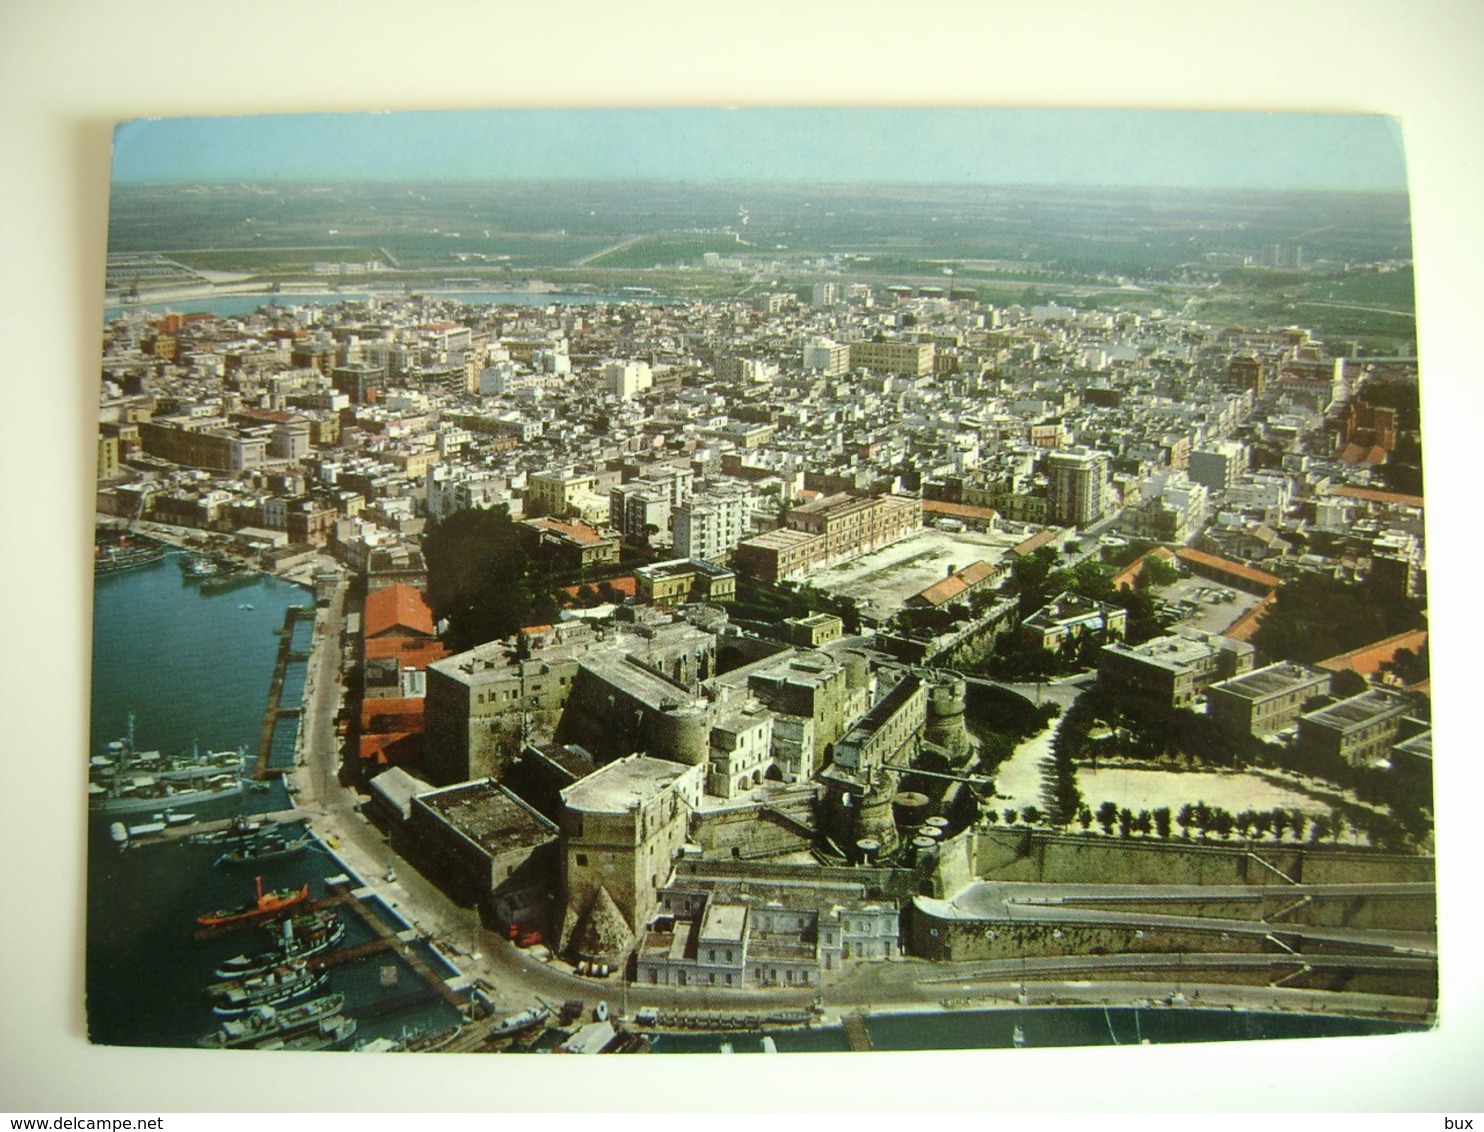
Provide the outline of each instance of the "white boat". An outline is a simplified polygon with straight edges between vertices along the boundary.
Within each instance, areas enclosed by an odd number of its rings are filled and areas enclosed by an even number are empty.
[[[546,1020],[551,1014],[551,1010],[543,1005],[538,1005],[514,1015],[509,1016],[494,1025],[489,1032],[490,1037],[506,1036],[525,1030]]]

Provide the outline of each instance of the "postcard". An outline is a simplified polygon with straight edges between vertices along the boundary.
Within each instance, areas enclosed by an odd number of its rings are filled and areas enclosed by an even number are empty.
[[[353,1052],[781,1053],[1160,1044],[1409,1032],[1436,1025],[1438,977],[1424,491],[1409,196],[1397,122],[1352,115],[954,109],[696,109],[327,114],[131,121],[115,133],[98,415],[92,710],[88,768],[87,1015],[90,1040],[107,1045]]]

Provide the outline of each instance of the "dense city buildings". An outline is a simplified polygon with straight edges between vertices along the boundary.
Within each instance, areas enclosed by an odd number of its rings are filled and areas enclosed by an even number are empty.
[[[1073,857],[1090,885],[1242,883],[1255,817],[1230,846],[1214,815],[1257,744],[1284,770],[1374,772],[1404,800],[1424,796],[1432,758],[1423,629],[1403,618],[1300,659],[1265,636],[1305,585],[1338,587],[1350,601],[1420,609],[1427,571],[1420,494],[1387,490],[1380,470],[1415,441],[1400,403],[1417,378],[1411,362],[1339,356],[1304,330],[1208,326],[1178,307],[1108,311],[1055,302],[995,305],[967,285],[838,283],[828,262],[792,287],[770,282],[741,298],[471,304],[430,293],[278,302],[235,316],[178,317],[126,309],[108,324],[100,418],[98,510],[120,528],[152,523],[205,552],[301,575],[322,603],[347,578],[340,729],[348,778],[409,862],[571,979],[620,977],[633,989],[827,993],[872,962],[1084,955],[1089,961],[1224,947],[1183,892],[1153,948],[1117,902],[1158,901],[1141,888],[1083,916],[1078,899],[983,895],[978,882],[1068,884]],[[1413,864],[1354,864],[1361,842],[1424,857],[1429,820],[1399,803],[1391,826],[1345,798],[1351,839],[1315,875],[1414,881]],[[1270,838],[1268,870],[1301,872],[1291,855],[1328,852],[1348,782],[1307,787],[1252,780],[1303,818],[1304,837]],[[439,538],[488,519],[495,551],[467,569],[440,556]],[[731,253],[701,252],[684,270],[785,278]],[[470,606],[494,592],[530,615],[484,632]],[[1156,775],[1159,804],[1124,803],[1117,782]],[[1186,838],[1169,831],[1190,774]],[[1191,845],[1196,802],[1210,823]]]

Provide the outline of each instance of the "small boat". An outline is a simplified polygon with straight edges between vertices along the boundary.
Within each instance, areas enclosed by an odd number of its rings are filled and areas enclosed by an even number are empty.
[[[255,609],[254,605],[250,603],[240,603],[237,608],[240,610],[245,610],[250,611]]]
[[[222,855],[217,859],[216,864],[235,865],[254,864],[259,862],[286,858],[302,852],[309,845],[309,839],[305,837],[289,841],[277,836],[272,836],[251,841]]]
[[[509,1016],[496,1023],[489,1031],[489,1037],[494,1038],[511,1035],[530,1028],[546,1020],[551,1014],[550,1009],[543,1005],[538,1005],[514,1015]]]
[[[298,905],[309,898],[309,886],[307,882],[298,890],[286,889],[264,893],[262,886],[262,877],[256,877],[256,896],[254,900],[240,907],[203,913],[197,917],[197,923],[204,927],[213,927],[243,923],[250,923],[277,916]]]

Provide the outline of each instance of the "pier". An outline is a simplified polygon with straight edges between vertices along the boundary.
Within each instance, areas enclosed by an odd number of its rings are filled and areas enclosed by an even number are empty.
[[[461,1012],[467,1009],[468,1001],[463,997],[420,956],[409,945],[409,939],[420,937],[411,929],[401,932],[394,931],[361,898],[361,893],[370,891],[345,889],[314,902],[314,907],[321,908],[348,905],[374,933],[374,939],[348,950],[354,953],[345,957],[351,958],[381,950],[394,950],[434,992]],[[329,961],[334,962],[333,956],[326,956]]]
[[[842,1026],[851,1052],[871,1052],[874,1048],[872,1041],[867,1030],[864,1015],[858,1013],[846,1015],[842,1019]]]
[[[266,781],[273,777],[281,776],[286,768],[270,768],[273,740],[278,721],[285,716],[298,715],[303,709],[298,706],[286,708],[281,706],[283,688],[288,666],[293,661],[307,661],[310,654],[295,651],[293,647],[294,630],[300,619],[314,619],[313,607],[294,605],[287,608],[263,719],[255,768],[253,776],[256,781]]]

